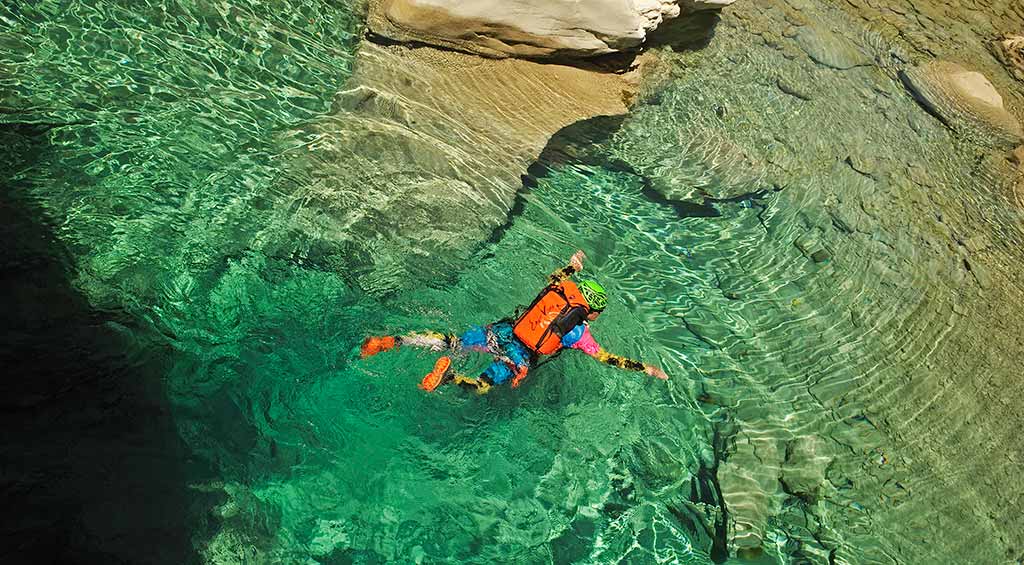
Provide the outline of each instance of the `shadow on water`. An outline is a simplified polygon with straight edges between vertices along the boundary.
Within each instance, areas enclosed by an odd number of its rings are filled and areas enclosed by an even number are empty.
[[[3,539],[0,557],[5,563],[198,563],[186,524],[200,523],[198,498],[187,491],[188,478],[198,472],[177,433],[160,376],[170,353],[165,346],[145,342],[122,314],[95,311],[72,285],[70,261],[38,206],[26,197],[38,163],[49,150],[48,126],[8,124],[0,126],[0,138],[7,149],[0,159],[0,227],[4,242],[0,256],[0,284],[5,322],[0,348],[0,364],[3,370],[0,419],[5,430],[2,449],[4,513],[0,527]]]
[[[652,202],[672,209],[679,218],[712,218],[722,216],[718,205],[731,204],[764,207],[762,200],[772,193],[783,189],[776,187],[767,187],[733,197],[716,199],[708,196],[698,202],[669,198],[657,190],[650,178],[643,175],[623,160],[612,157],[608,147],[613,137],[627,118],[628,114],[598,116],[573,123],[561,129],[552,136],[535,162],[528,167],[527,174],[522,175],[522,186],[516,197],[505,222],[493,231],[485,246],[490,247],[499,242],[515,221],[524,211],[531,192],[538,184],[538,180],[548,175],[552,168],[566,165],[602,168],[609,171],[626,173],[637,178],[640,182],[642,195]]]

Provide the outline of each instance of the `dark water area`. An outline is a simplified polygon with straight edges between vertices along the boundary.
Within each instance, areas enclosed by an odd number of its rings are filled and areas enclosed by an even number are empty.
[[[169,351],[156,345],[138,343],[126,326],[135,323],[124,312],[95,310],[71,282],[74,265],[67,250],[27,193],[35,168],[52,150],[45,135],[50,126],[7,124],[0,127],[2,186],[0,193],[0,235],[5,243],[0,252],[0,279],[4,325],[0,351],[2,442],[4,508],[0,559],[7,563],[100,563],[129,562],[192,563],[199,560],[191,541],[191,527],[201,524],[202,510],[186,487],[201,474],[178,435],[161,376]]]
[[[225,500],[222,491],[195,488],[219,478],[217,460],[200,456],[182,437],[182,416],[168,387],[168,374],[183,356],[145,313],[154,298],[148,280],[168,252],[168,234],[181,233],[166,211],[190,206],[182,197],[186,186],[223,186],[229,195],[244,187],[244,172],[270,142],[276,117],[291,124],[329,106],[330,95],[346,75],[351,16],[344,6],[180,5],[176,2],[126,3],[41,2],[0,7],[0,187],[3,336],[0,345],[3,391],[2,485],[4,496],[1,561],[10,563],[201,563],[201,540],[210,538],[220,526],[209,510]],[[217,431],[240,448],[253,441],[235,412],[226,409],[227,417]],[[157,238],[123,243],[105,267],[85,258],[104,254],[104,241],[145,233]],[[302,91],[325,83],[327,92],[312,96]],[[76,209],[90,219],[82,223],[70,219]],[[314,53],[297,66],[294,53]]]

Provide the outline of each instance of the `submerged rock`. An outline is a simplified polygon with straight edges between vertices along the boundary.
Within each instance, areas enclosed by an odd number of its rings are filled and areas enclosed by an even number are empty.
[[[1012,195],[1017,204],[1020,208],[1024,208],[1024,172],[1023,172],[1017,176],[1012,188]]]
[[[900,72],[901,80],[923,107],[952,129],[962,134],[978,133],[997,145],[1009,148],[1020,144],[1024,137],[1024,133],[1018,120],[1004,108],[1002,98],[990,81],[981,73],[970,71],[955,63],[937,60]]]
[[[786,77],[781,76],[777,78],[777,85],[780,90],[785,93],[792,96],[805,101],[811,101],[813,98],[810,92],[802,86]]]
[[[818,500],[822,486],[825,481],[826,470],[832,459],[829,455],[829,448],[820,437],[808,435],[796,438],[787,444],[780,480],[786,493],[812,504]]]
[[[370,3],[368,25],[373,32],[394,40],[419,42],[492,57],[586,57],[636,49],[665,20],[678,17],[681,13],[720,8],[735,0],[586,0],[582,2],[554,2],[542,0],[480,0],[472,2],[453,0],[375,0]]]
[[[850,40],[827,29],[814,25],[809,25],[801,27],[795,38],[798,45],[809,57],[820,65],[839,70],[846,70],[857,67],[871,64],[872,59]]]
[[[1012,164],[1016,165],[1017,170],[1011,185],[1011,195],[1020,207],[1024,209],[1024,145],[1016,148],[1010,155],[1010,160]]]
[[[778,464],[782,459],[777,441],[767,436],[743,434],[737,437],[732,452],[720,466],[718,473],[721,491],[729,515],[728,532],[729,544],[738,555],[755,557],[761,553],[769,518],[778,504],[776,494],[778,489],[780,472]]]
[[[1014,149],[1010,154],[1010,161],[1019,166],[1024,166],[1024,144]]]

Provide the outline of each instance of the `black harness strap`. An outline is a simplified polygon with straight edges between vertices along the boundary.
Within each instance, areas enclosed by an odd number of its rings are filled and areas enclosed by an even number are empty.
[[[563,347],[558,350],[553,354],[548,356],[544,359],[539,362],[532,364],[532,369],[530,370],[535,370],[539,367],[547,363],[561,355],[561,353],[567,349]],[[534,358],[536,358],[536,354],[534,354]]]
[[[562,308],[557,316],[551,322],[539,338],[534,348],[535,350],[539,349],[541,345],[556,328],[556,321],[563,316],[572,308],[572,305],[566,301],[566,305]],[[564,294],[560,293],[559,294],[564,298]]]

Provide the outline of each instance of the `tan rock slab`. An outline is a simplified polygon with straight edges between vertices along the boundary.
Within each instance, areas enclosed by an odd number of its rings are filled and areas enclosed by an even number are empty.
[[[1011,74],[1019,80],[1024,81],[1024,35],[1010,35],[1001,40],[994,42],[994,51],[997,57],[1004,65]]]

